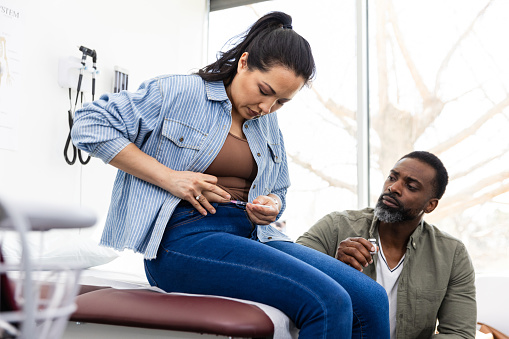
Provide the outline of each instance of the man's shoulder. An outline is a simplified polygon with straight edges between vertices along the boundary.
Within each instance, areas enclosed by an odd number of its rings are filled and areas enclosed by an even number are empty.
[[[359,210],[351,210],[335,211],[330,213],[322,218],[317,224],[325,225],[323,224],[329,225],[329,227],[339,228],[344,230],[347,226],[351,229],[363,229],[372,223],[374,217],[374,213],[372,208],[366,208]]]
[[[423,229],[420,237],[421,241],[428,242],[435,244],[434,248],[435,248],[441,252],[444,251],[450,252],[449,251],[455,252],[458,250],[462,251],[467,252],[466,247],[462,241],[458,238],[452,235],[432,224],[424,222],[423,225]]]
[[[462,241],[458,238],[452,235],[441,229],[435,225],[425,222],[423,222],[423,226],[422,235],[431,238],[441,241],[453,243],[462,243]]]
[[[350,210],[336,211],[329,214],[333,219],[345,219],[353,222],[358,221],[372,221],[374,217],[374,209],[372,208],[363,208],[365,209],[357,210]]]

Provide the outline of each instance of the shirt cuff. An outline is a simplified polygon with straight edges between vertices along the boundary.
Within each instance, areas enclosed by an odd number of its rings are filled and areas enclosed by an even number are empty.
[[[264,243],[272,241],[285,241],[292,242],[294,241],[285,234],[278,230],[274,227],[270,225],[258,225],[257,228],[257,236],[260,241],[260,242]]]
[[[122,138],[118,138],[111,140],[107,141],[98,146],[91,155],[95,157],[100,158],[103,162],[107,164],[122,150],[129,144],[132,143],[128,139]]]

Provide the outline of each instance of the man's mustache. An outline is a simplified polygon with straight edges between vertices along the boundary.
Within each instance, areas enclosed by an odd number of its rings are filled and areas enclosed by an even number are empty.
[[[384,197],[389,197],[392,202],[396,204],[399,208],[402,208],[402,205],[400,201],[395,197],[393,193],[384,193],[380,196],[379,201],[381,204]]]

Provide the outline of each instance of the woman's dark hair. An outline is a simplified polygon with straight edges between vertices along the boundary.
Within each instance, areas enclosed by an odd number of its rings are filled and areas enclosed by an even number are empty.
[[[271,12],[262,17],[245,32],[238,37],[240,42],[236,46],[225,52],[220,52],[218,60],[211,64],[199,70],[197,74],[207,81],[224,81],[225,86],[230,85],[237,72],[238,61],[244,52],[248,52],[247,66],[251,70],[267,71],[274,66],[281,66],[293,71],[298,76],[302,76],[307,84],[312,79],[315,73],[315,65],[310,46],[308,42],[292,29],[292,17],[282,12]]]
[[[446,189],[448,182],[448,173],[445,167],[440,159],[432,153],[424,151],[414,151],[402,157],[400,160],[407,158],[411,158],[419,160],[422,162],[427,164],[434,168],[436,172],[435,178],[433,184],[433,188],[434,198],[441,199]]]

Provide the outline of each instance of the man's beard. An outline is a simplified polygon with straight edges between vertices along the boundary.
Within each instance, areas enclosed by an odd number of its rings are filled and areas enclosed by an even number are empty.
[[[417,211],[409,209],[405,209],[399,200],[389,193],[390,194],[383,194],[379,197],[378,201],[374,210],[374,215],[381,221],[387,223],[394,223],[406,221],[415,219],[418,215]],[[397,201],[398,207],[394,208],[388,206],[383,203],[383,196],[388,196]]]

